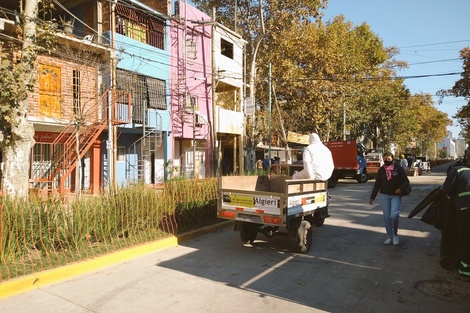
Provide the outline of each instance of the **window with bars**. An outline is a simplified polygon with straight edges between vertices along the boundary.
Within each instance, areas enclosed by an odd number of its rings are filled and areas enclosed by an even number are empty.
[[[31,170],[31,178],[36,179],[41,178],[46,176],[51,168],[52,164],[51,156],[52,154],[52,144],[40,143],[36,143],[33,147],[32,151]]]
[[[157,18],[144,12],[126,6],[121,4],[116,4],[116,32],[125,36],[150,45],[157,48],[164,50],[165,36],[165,21]]]
[[[79,118],[82,117],[81,96],[81,75],[80,71],[76,70],[73,70],[73,76],[72,80],[73,86],[73,108],[74,116]]]
[[[134,117],[138,116],[142,116],[143,110],[145,108],[150,108],[166,110],[167,106],[165,92],[165,81],[154,78],[141,75],[122,70],[117,70],[117,84],[119,89],[132,93],[132,97]]]

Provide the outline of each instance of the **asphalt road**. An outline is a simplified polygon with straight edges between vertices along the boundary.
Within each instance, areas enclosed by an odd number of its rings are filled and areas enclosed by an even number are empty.
[[[342,180],[331,192],[330,215],[322,227],[314,227],[312,249],[306,254],[294,253],[288,238],[279,236],[268,239],[260,233],[253,245],[243,245],[237,233],[228,228],[196,238],[176,246],[68,280],[0,300],[0,312],[97,312],[101,313],[132,312],[321,312],[419,312],[434,313],[443,312],[470,312],[470,284],[456,279],[455,272],[442,269],[439,264],[440,244],[440,231],[420,221],[420,214],[412,219],[407,218],[408,213],[433,189],[442,183],[445,177],[434,169],[432,174],[410,178],[415,191],[403,200],[399,234],[400,246],[384,246],[385,233],[380,206],[369,206],[368,201],[373,181],[361,185],[353,181]]]

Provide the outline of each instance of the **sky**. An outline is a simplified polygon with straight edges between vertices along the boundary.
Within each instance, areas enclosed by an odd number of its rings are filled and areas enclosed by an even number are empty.
[[[433,75],[462,72],[462,62],[459,58],[459,52],[462,48],[470,46],[470,0],[328,0],[328,6],[324,13],[324,21],[341,14],[356,26],[366,22],[371,28],[382,40],[385,46],[397,46],[401,52],[395,59],[408,62],[409,68],[398,72],[399,76],[405,77],[425,75]],[[454,121],[454,125],[447,128],[455,139],[459,136],[460,128],[452,117],[466,103],[464,98],[446,97],[442,104],[438,104],[438,97],[434,95],[441,89],[450,89],[460,77],[460,74],[445,76],[433,76],[425,78],[407,78],[403,81],[412,94],[419,93],[428,93],[432,95],[437,109],[447,114]]]

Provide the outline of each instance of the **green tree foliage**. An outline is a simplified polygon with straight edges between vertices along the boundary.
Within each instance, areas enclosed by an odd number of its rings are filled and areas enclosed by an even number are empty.
[[[372,130],[389,128],[390,116],[401,107],[406,95],[402,82],[392,80],[391,75],[395,74],[393,68],[404,65],[393,60],[395,50],[384,48],[380,39],[372,32],[367,24],[357,26],[345,21],[342,15],[327,23],[306,21],[284,28],[282,32],[269,37],[270,48],[260,57],[261,63],[273,63],[273,84],[276,90],[275,99],[287,100],[282,106],[284,121],[290,131],[305,133],[315,130],[320,133],[323,140],[341,139],[343,135],[343,118],[345,113],[353,137],[373,134]],[[257,89],[259,102],[267,99],[266,83]],[[267,77],[264,67],[258,66],[258,77]]]
[[[248,123],[248,127],[255,127],[255,137],[267,139],[269,120],[272,127],[274,138],[281,138],[276,144],[285,144],[286,131],[306,133],[316,130],[324,140],[342,139],[343,135],[343,123],[344,115],[352,137],[365,137],[389,149],[392,140],[405,148],[413,138],[417,138],[417,125],[410,107],[410,95],[402,80],[395,78],[397,70],[407,65],[395,59],[398,51],[395,47],[384,47],[381,40],[365,22],[357,27],[340,16],[326,22],[321,21],[322,11],[327,5],[327,1],[237,1],[236,6],[232,1],[218,0],[195,0],[195,4],[209,15],[216,7],[216,21],[239,32],[248,43],[247,54],[248,80],[258,108],[255,125]],[[270,119],[268,110],[269,87],[271,87],[272,111]],[[269,86],[268,64],[272,64],[271,85]],[[444,129],[449,120],[444,117],[440,124]]]
[[[22,53],[22,61],[16,57],[20,56],[19,47],[13,43],[0,43],[0,84],[3,88],[0,88],[0,127],[4,137],[4,144],[9,144],[12,140],[11,136],[13,125],[15,122],[15,118],[14,114],[24,100],[27,99],[28,92],[31,91],[33,86],[30,78],[34,60],[34,51],[29,50]]]
[[[442,97],[448,96],[463,97],[467,102],[467,104],[460,108],[454,117],[457,119],[462,129],[461,135],[465,138],[467,142],[470,142],[470,48],[466,47],[460,51],[460,57],[463,63],[463,71],[460,78],[454,85],[451,90],[442,90],[437,93],[440,95],[442,102]]]
[[[413,151],[416,155],[435,155],[435,143],[443,139],[447,133],[446,126],[452,125],[452,121],[448,118],[447,114],[440,111],[435,107],[431,95],[427,94],[418,94],[410,96],[402,113],[402,124],[395,124],[397,137],[393,139],[399,145],[399,150],[403,152],[408,147],[410,143],[415,143]]]

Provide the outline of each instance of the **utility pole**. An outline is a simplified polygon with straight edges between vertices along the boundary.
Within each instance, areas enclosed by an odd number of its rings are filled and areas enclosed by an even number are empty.
[[[116,79],[115,74],[116,63],[115,65],[116,60],[115,25],[115,12],[116,2],[111,2],[111,19],[110,23],[111,39],[111,45],[112,47],[111,51],[110,78],[110,91],[108,97],[108,113],[108,139],[106,143],[107,144],[108,172],[108,189],[110,190],[115,187],[115,147],[115,130],[112,123],[113,111],[113,104],[115,100],[115,87]]]
[[[272,135],[272,125],[271,127],[272,121],[272,114],[271,95],[271,89],[272,79],[271,74],[272,76],[271,69],[271,63],[269,63],[268,78],[268,130],[269,128],[268,135],[269,146],[268,155],[271,160],[271,155]]]

